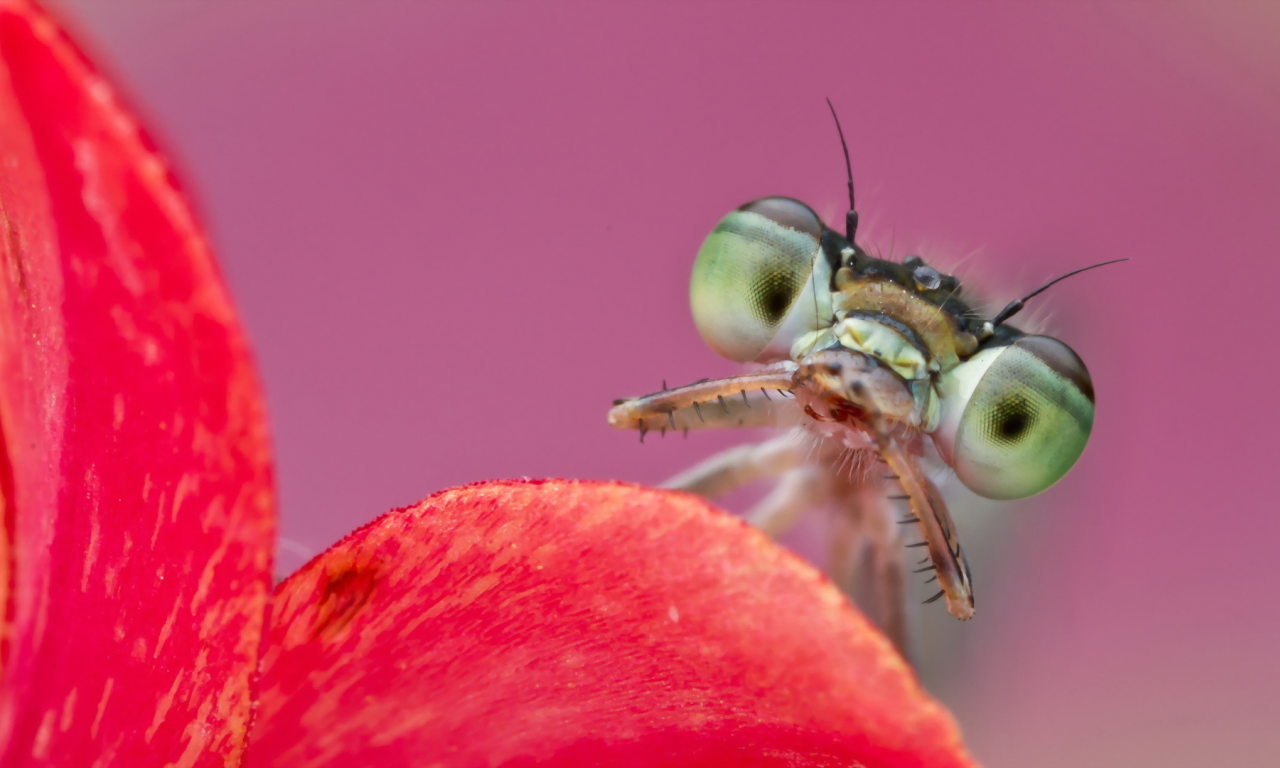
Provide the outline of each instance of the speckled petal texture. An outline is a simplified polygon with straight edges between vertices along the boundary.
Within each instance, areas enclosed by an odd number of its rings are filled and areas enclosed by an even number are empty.
[[[42,10],[22,0],[0,0],[0,433],[0,498],[4,511],[0,551],[0,598],[5,610],[0,632],[0,766],[218,766],[239,764],[251,710],[251,686],[267,597],[274,513],[269,458],[260,394],[243,337],[201,231],[166,168],[115,93]]]
[[[252,768],[546,765],[569,766],[971,766],[950,716],[924,693],[891,647],[822,576],[748,527],[692,496],[606,483],[549,481],[486,483],[443,492],[358,530],[280,585],[263,656],[262,697],[246,763]]]

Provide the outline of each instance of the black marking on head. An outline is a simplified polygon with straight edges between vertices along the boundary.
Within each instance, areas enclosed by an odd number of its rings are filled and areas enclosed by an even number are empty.
[[[960,281],[954,276],[944,274],[931,267],[925,266],[922,258],[916,255],[910,256],[903,262],[896,262],[871,256],[865,251],[855,246],[850,247],[845,238],[827,228],[823,233],[822,250],[831,267],[830,287],[833,292],[838,290],[837,281],[838,273],[844,269],[850,270],[855,279],[880,280],[894,283],[925,300],[945,310],[962,329],[968,325],[967,319],[974,316],[971,307],[963,300]],[[923,269],[919,277],[914,272]]]
[[[836,290],[835,281],[835,273],[842,265],[842,251],[850,245],[844,237],[830,228],[824,227],[821,239],[821,247],[823,255],[828,265],[830,275],[829,282],[829,287],[832,291]]]

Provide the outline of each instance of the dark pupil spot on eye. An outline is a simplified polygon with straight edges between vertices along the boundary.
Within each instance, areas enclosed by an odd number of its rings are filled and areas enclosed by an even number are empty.
[[[778,286],[767,293],[764,300],[764,308],[769,320],[771,324],[779,322],[788,308],[790,295],[785,288]]]
[[[1000,433],[1003,438],[1007,440],[1013,440],[1020,436],[1026,429],[1028,422],[1027,414],[1019,412],[1015,413],[1006,414],[1000,424]]]
[[[756,285],[756,299],[754,303],[761,320],[771,327],[779,324],[784,318],[794,299],[799,286],[796,276],[782,271],[764,275]]]
[[[1031,429],[1034,424],[1036,415],[1034,409],[1024,398],[1017,397],[1006,400],[998,406],[994,415],[994,436],[997,441],[1005,443],[1015,443],[1024,437]]]

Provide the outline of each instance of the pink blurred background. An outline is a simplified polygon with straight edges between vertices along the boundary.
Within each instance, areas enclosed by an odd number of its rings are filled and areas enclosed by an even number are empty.
[[[921,624],[925,682],[954,710],[976,755],[989,767],[1276,767],[1280,762],[1280,577],[1280,518],[1270,481],[1277,470],[1276,282],[1280,279],[1280,3],[667,3],[663,4],[63,0],[58,6],[130,88],[195,191],[259,354],[272,410],[283,504],[281,570],[290,571],[358,524],[445,486],[493,477],[551,475],[657,481],[741,437],[714,434],[640,444],[603,423],[611,399],[736,370],[702,346],[686,310],[687,275],[701,238],[728,209],[767,193],[798,196],[839,222],[844,170],[823,96],[837,103],[851,144],[866,238],[900,257],[915,251],[943,267],[955,263],[995,308],[1058,272],[1125,255],[1133,262],[1071,280],[1048,293],[1031,314],[1088,360],[1100,399],[1094,439],[1076,470],[1052,491],[1026,502],[977,505],[957,490],[961,532],[972,538],[979,617],[965,626],[927,610]]]

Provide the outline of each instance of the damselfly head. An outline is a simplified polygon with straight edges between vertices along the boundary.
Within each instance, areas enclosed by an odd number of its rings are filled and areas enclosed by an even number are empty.
[[[985,320],[964,303],[958,280],[935,269],[917,255],[896,262],[872,257],[824,224],[812,209],[796,199],[773,197],[753,201],[728,214],[712,231],[697,254],[690,286],[691,309],[697,328],[710,347],[727,358],[742,362],[803,361],[805,356],[836,347],[863,354],[894,372],[919,404],[909,424],[928,434],[966,487],[988,498],[1011,499],[1037,494],[1062,478],[1081,455],[1091,430],[1095,405],[1092,384],[1085,364],[1067,344],[1047,336],[1029,336],[1002,322],[1031,295],[1014,302],[993,320]],[[850,393],[825,392],[834,404],[855,399]]]

